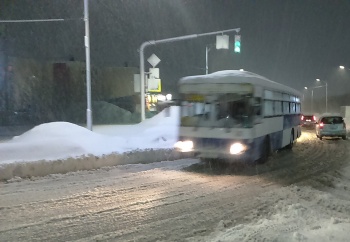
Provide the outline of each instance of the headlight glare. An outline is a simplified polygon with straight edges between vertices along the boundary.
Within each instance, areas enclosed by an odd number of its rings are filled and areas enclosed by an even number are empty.
[[[188,140],[184,141],[179,141],[175,143],[174,147],[178,149],[182,152],[188,152],[193,150],[193,142],[191,140]]]
[[[246,150],[246,146],[240,143],[235,143],[231,145],[230,148],[230,154],[236,155],[241,153],[245,151]]]

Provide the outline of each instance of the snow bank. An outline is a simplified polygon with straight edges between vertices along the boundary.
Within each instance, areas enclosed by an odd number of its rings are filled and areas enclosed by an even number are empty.
[[[23,177],[38,176],[42,176],[53,173],[63,173],[80,170],[94,169],[106,166],[131,163],[148,163],[156,161],[174,159],[180,156],[174,153],[173,146],[177,139],[179,107],[174,106],[164,110],[157,115],[139,124],[133,125],[108,125],[95,127],[93,132],[80,126],[66,122],[55,122],[43,124],[35,127],[22,135],[15,137],[11,140],[0,144],[0,180],[9,179],[16,176]]]

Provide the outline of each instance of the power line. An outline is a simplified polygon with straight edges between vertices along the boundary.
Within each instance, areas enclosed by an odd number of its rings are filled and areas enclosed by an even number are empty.
[[[0,20],[0,23],[24,23],[41,22],[51,22],[68,21],[79,20],[83,20],[83,18],[78,18],[80,19],[41,19],[25,20]]]

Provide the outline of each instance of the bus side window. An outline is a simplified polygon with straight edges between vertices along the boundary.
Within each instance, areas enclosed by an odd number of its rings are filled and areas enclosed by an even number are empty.
[[[227,117],[227,103],[222,102],[218,102],[216,105],[217,116],[216,119],[219,120]]]
[[[261,98],[254,98],[254,102],[253,106],[254,110],[254,115],[257,116],[262,116],[261,109]]]
[[[261,99],[260,97],[256,97],[254,98],[253,99],[253,117],[254,123],[261,123],[262,119],[262,110]]]

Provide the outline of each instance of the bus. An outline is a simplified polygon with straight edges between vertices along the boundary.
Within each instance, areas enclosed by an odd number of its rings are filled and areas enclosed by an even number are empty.
[[[255,73],[238,70],[225,70],[206,75],[190,76],[181,78],[178,83],[180,98],[180,123],[178,139],[175,145],[176,150],[183,152],[192,152],[197,157],[205,161],[210,160],[240,161],[249,162],[265,163],[272,152],[284,148],[292,149],[294,142],[301,134],[301,105],[300,101],[301,93],[292,88],[270,80]]]

